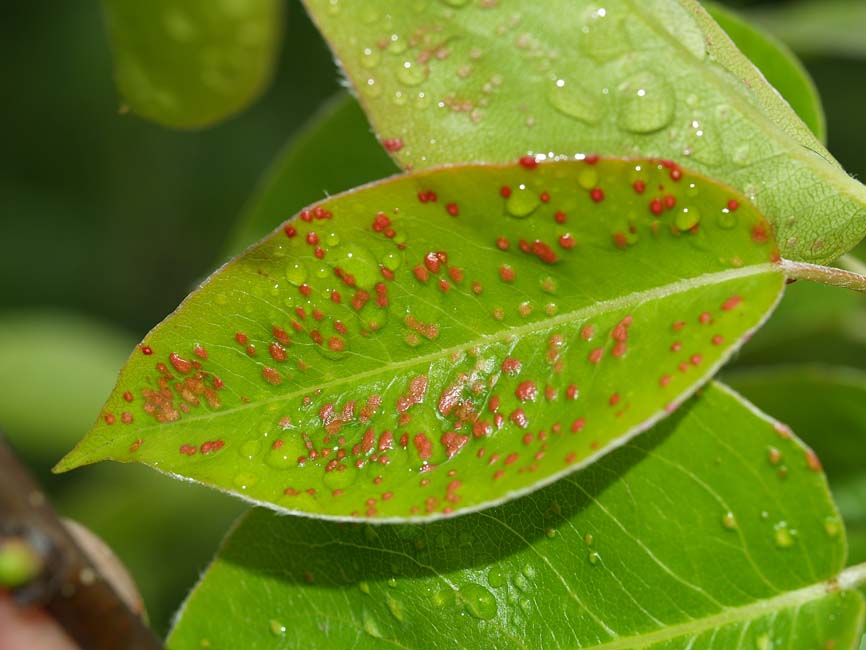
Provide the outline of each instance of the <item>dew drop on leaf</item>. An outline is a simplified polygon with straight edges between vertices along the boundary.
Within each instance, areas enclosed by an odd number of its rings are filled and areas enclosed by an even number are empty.
[[[516,218],[525,218],[532,214],[539,206],[541,202],[540,198],[531,190],[522,183],[512,191],[510,195],[506,200],[506,209],[509,215]]]
[[[780,521],[774,525],[774,540],[777,547],[782,549],[789,548],[794,544],[797,533],[796,530],[790,529],[786,521]]]
[[[563,79],[556,79],[549,88],[547,98],[550,104],[558,111],[567,116],[589,124],[595,124],[600,120],[602,113],[600,102],[576,82]]]
[[[632,133],[645,134],[657,131],[669,125],[673,118],[676,101],[675,92],[665,80],[650,72],[642,72],[631,77],[618,86],[618,125],[623,129]]]
[[[621,28],[621,20],[611,15],[609,9],[602,7],[588,9],[579,37],[579,47],[582,52],[598,63],[603,63],[620,57],[632,48],[628,34]]]
[[[473,617],[484,620],[488,620],[494,618],[497,613],[497,603],[494,594],[484,587],[475,583],[470,583],[459,590],[459,597],[465,608]]]

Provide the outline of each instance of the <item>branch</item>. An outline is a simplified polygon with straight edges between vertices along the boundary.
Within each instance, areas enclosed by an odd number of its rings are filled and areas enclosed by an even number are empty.
[[[18,573],[17,584],[5,584],[19,605],[39,605],[52,616],[78,645],[89,650],[162,650],[163,646],[138,616],[129,609],[115,590],[76,543],[33,480],[0,433],[0,553],[6,548],[6,559],[11,563],[19,562],[27,571]],[[23,549],[28,549],[31,561],[24,562],[28,555]]]
[[[843,269],[787,260],[782,260],[781,265],[788,279],[806,280],[849,289],[860,292],[866,292],[866,276]]]

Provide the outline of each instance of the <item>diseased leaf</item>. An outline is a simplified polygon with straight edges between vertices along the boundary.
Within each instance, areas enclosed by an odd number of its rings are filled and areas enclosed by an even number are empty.
[[[229,2],[214,2],[210,0],[147,0],[103,0],[109,34],[115,59],[115,79],[125,106],[140,116],[169,127],[180,128],[201,128],[222,120],[240,111],[258,97],[272,77],[281,32],[283,3],[279,0],[233,0]]]
[[[222,269],[145,339],[131,359],[94,430],[59,464],[60,471],[105,459],[143,462],[287,511],[343,518],[429,518],[491,505],[553,481],[625,442],[671,410],[714,372],[767,315],[780,296],[785,280],[767,222],[733,192],[664,161],[585,160],[537,165],[530,159],[520,165],[451,167],[397,178],[321,202]]]
[[[787,46],[770,34],[762,31],[735,13],[716,3],[704,2],[703,6],[725,31],[735,44],[760,70],[769,82],[784,98],[817,138],[826,146],[826,120],[818,91],[808,71]]]
[[[399,171],[370,132],[366,117],[356,102],[346,94],[341,94],[332,100],[311,119],[298,136],[293,138],[280,154],[246,207],[229,242],[227,254],[235,255],[270,232],[287,218],[306,206],[325,197],[393,174]]]
[[[801,0],[797,2],[788,2],[772,7],[764,7],[749,10],[746,14],[748,18],[763,26],[797,51],[803,55],[832,55],[856,58],[866,58],[866,40],[863,36],[866,25],[866,5],[858,0]]]
[[[784,257],[797,260],[830,261],[854,246],[866,233],[866,188],[848,176],[786,103],[695,0],[611,0],[602,4],[587,0],[550,0],[511,7],[505,3],[464,2],[398,3],[379,0],[306,0],[306,5],[336,53],[379,135],[392,144],[395,157],[409,169],[459,161],[505,162],[529,153],[540,157],[572,157],[576,152],[674,158],[749,195],[774,225]]]
[[[831,487],[849,531],[852,562],[866,562],[866,452],[863,442],[866,437],[866,375],[863,371],[842,367],[781,365],[777,367],[732,372],[726,377],[735,387],[760,407],[777,416],[795,429],[816,451],[827,471]],[[787,468],[787,460],[779,455],[777,463],[780,469]]]
[[[762,416],[721,386],[711,385],[680,412],[583,471],[527,497],[492,510],[433,525],[374,527],[290,519],[257,509],[241,520],[183,609],[167,644],[173,649],[209,647],[301,648],[473,648],[696,649],[769,648],[853,650],[862,624],[863,601],[846,576],[834,583],[845,562],[845,534],[813,455],[783,427]],[[778,447],[789,460],[790,472],[782,479],[766,457],[769,446]]]

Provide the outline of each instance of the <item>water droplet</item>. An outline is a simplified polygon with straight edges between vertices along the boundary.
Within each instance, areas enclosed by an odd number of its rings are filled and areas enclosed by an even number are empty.
[[[465,608],[473,617],[484,620],[488,620],[495,617],[498,609],[496,599],[494,594],[479,584],[471,583],[460,589],[458,593],[459,597]]]
[[[682,231],[689,231],[700,223],[701,215],[697,209],[693,207],[686,207],[677,213],[674,220],[675,226]]]
[[[791,547],[794,544],[797,533],[795,529],[790,529],[786,521],[781,521],[774,525],[774,540],[777,547],[782,549]]]
[[[602,114],[600,102],[589,93],[576,82],[558,79],[549,88],[547,98],[551,105],[562,114],[589,124],[596,124],[600,119]]]
[[[334,232],[330,232],[325,238],[327,245],[332,247],[339,245],[340,241],[341,241],[338,233]]]
[[[382,635],[377,622],[369,613],[365,611],[362,618],[364,631],[370,636],[377,639],[382,638]]]
[[[331,471],[325,472],[323,479],[324,484],[331,490],[344,489],[355,483],[360,472],[354,471],[346,470],[344,471]]]
[[[431,597],[431,601],[434,606],[438,608],[442,608],[446,606],[454,604],[455,600],[455,594],[454,590],[449,588],[450,589],[445,589],[435,592]]]
[[[379,279],[379,270],[375,258],[370,251],[359,245],[350,243],[334,251],[326,259],[334,268],[338,268],[344,273],[353,277],[356,286],[366,289],[372,288]]]
[[[736,214],[725,207],[725,209],[721,210],[717,217],[717,223],[720,228],[727,230],[735,228],[738,222],[738,218]]]
[[[513,580],[515,587],[522,591],[529,591],[530,585],[526,578],[521,574],[517,574]]]
[[[397,75],[398,80],[405,85],[410,86],[417,86],[424,82],[428,76],[428,68],[424,65],[409,61],[405,61],[398,70]]]
[[[589,562],[593,565],[597,565],[600,561],[601,559],[599,553],[593,551],[589,553],[588,558]]]
[[[252,487],[258,482],[258,478],[255,474],[249,473],[240,473],[234,477],[233,481],[235,486],[239,489],[244,491]]]
[[[372,69],[378,65],[381,59],[381,55],[379,49],[375,47],[370,48],[366,48],[362,51],[361,60],[362,66],[368,69]]]
[[[397,621],[402,622],[405,620],[405,613],[401,604],[391,593],[386,593],[385,600],[387,606],[392,615]]]
[[[375,79],[371,77],[362,83],[362,92],[367,96],[373,98],[379,97],[381,95],[382,89],[381,85],[377,83]]]
[[[592,8],[585,14],[585,21],[579,36],[579,46],[582,52],[594,60],[601,63],[617,58],[631,50],[630,36],[622,29],[621,20],[611,16],[607,8]]]
[[[578,183],[584,190],[592,190],[598,186],[598,173],[593,165],[581,170],[578,175]]]
[[[655,132],[667,126],[673,119],[676,100],[674,91],[665,80],[650,72],[642,72],[628,79],[618,87],[619,101],[618,123],[621,128],[633,133],[643,134]]]
[[[396,578],[392,577],[387,580],[387,585],[391,588],[396,588],[398,583],[397,582]]]
[[[510,196],[506,199],[506,210],[512,216],[518,218],[525,218],[532,214],[538,207],[541,203],[540,199],[535,192],[529,189],[523,184],[521,184],[511,192]]]
[[[729,530],[735,530],[738,526],[735,516],[732,512],[726,512],[722,517],[722,523],[723,527]]]
[[[584,541],[587,546],[591,546],[593,544],[594,538],[592,534],[590,533],[586,533],[584,537]]]
[[[402,256],[397,252],[392,251],[386,254],[383,258],[381,264],[387,269],[391,271],[396,271],[400,266],[402,262]]]
[[[537,575],[534,567],[530,565],[525,565],[522,570],[524,576],[529,579],[534,579]]]
[[[359,590],[363,593],[364,593],[368,595],[370,594],[370,587],[368,582],[366,581],[361,581],[359,584]]]
[[[286,267],[285,276],[288,281],[295,286],[299,286],[305,282],[308,276],[308,272],[306,266],[297,261],[293,261]]]
[[[826,533],[829,537],[834,538],[838,536],[842,530],[842,523],[838,516],[827,516],[824,521],[824,528]]]
[[[494,567],[489,570],[487,576],[489,585],[494,588],[500,588],[506,584],[506,576],[502,570]]]
[[[262,445],[260,440],[249,440],[241,445],[239,453],[245,459],[252,460],[259,454]]]
[[[744,144],[737,147],[732,154],[732,159],[735,164],[743,166],[749,163],[750,159],[750,148],[748,144]]]
[[[271,620],[269,624],[270,631],[274,636],[281,637],[285,635],[287,629],[285,625],[280,622],[276,620]]]
[[[762,634],[756,638],[756,646],[757,650],[772,650],[772,642],[767,634]]]

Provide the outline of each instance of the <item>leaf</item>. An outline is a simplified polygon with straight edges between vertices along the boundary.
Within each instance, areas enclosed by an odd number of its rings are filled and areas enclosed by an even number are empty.
[[[109,34],[115,58],[115,79],[124,104],[136,114],[165,126],[185,129],[207,127],[243,110],[259,96],[270,80],[274,69],[283,19],[282,3],[278,0],[234,0],[230,2],[213,2],[209,0],[153,0],[143,3],[132,0],[103,0]]]
[[[733,192],[666,162],[591,160],[541,164],[451,167],[393,179],[322,202],[221,270],[143,341],[123,373],[95,428],[56,468],[61,471],[105,459],[141,462],[230,491],[281,510],[340,518],[430,518],[484,507],[538,487],[588,463],[648,427],[705,381],[765,318],[781,294],[784,278],[766,221]]]
[[[739,15],[716,3],[703,2],[703,6],[749,60],[758,67],[768,81],[782,96],[818,139],[826,146],[826,121],[818,91],[808,71],[787,46],[770,34],[762,31],[745,20]]]
[[[0,317],[0,376],[7,378],[0,393],[0,426],[17,450],[32,461],[56,459],[58,453],[72,444],[92,423],[93,415],[112,386],[134,339],[126,333],[108,325],[74,313],[53,310],[10,312]]]
[[[802,0],[798,2],[788,2],[772,8],[766,7],[751,10],[746,14],[749,18],[765,28],[803,55],[831,55],[855,58],[866,58],[866,42],[862,36],[866,26],[866,5],[855,0]]]
[[[610,0],[602,6],[590,0],[557,0],[521,4],[517,11],[501,3],[470,2],[390,3],[379,0],[341,0],[338,12],[329,0],[306,0],[305,4],[334,50],[380,137],[403,145],[392,148],[396,159],[408,169],[462,161],[506,162],[530,153],[538,158],[570,156],[577,153],[674,158],[749,195],[775,227],[784,258],[829,262],[854,246],[866,234],[866,188],[848,176],[785,102],[695,0]]]
[[[849,368],[808,365],[782,365],[777,367],[732,372],[726,376],[732,385],[763,409],[772,412],[795,429],[816,451],[828,473],[831,487],[851,536],[851,562],[866,562],[866,453],[862,444],[866,435],[866,372]],[[786,465],[786,459],[779,459],[780,467]]]
[[[394,174],[398,170],[370,132],[366,118],[356,101],[342,93],[325,105],[289,143],[279,155],[245,209],[230,240],[227,253],[233,256],[269,233],[288,216],[327,195],[336,193]]]
[[[489,511],[424,526],[354,526],[285,518],[257,509],[241,520],[183,609],[168,642],[169,648],[220,647],[290,648],[575,648],[612,650],[630,648],[854,648],[863,615],[862,595],[830,582],[844,566],[845,536],[821,473],[809,469],[810,452],[790,434],[719,385],[710,385],[703,395],[645,435],[631,441],[591,467],[527,497]],[[769,445],[778,446],[792,461],[789,475],[781,480],[765,454]]]

